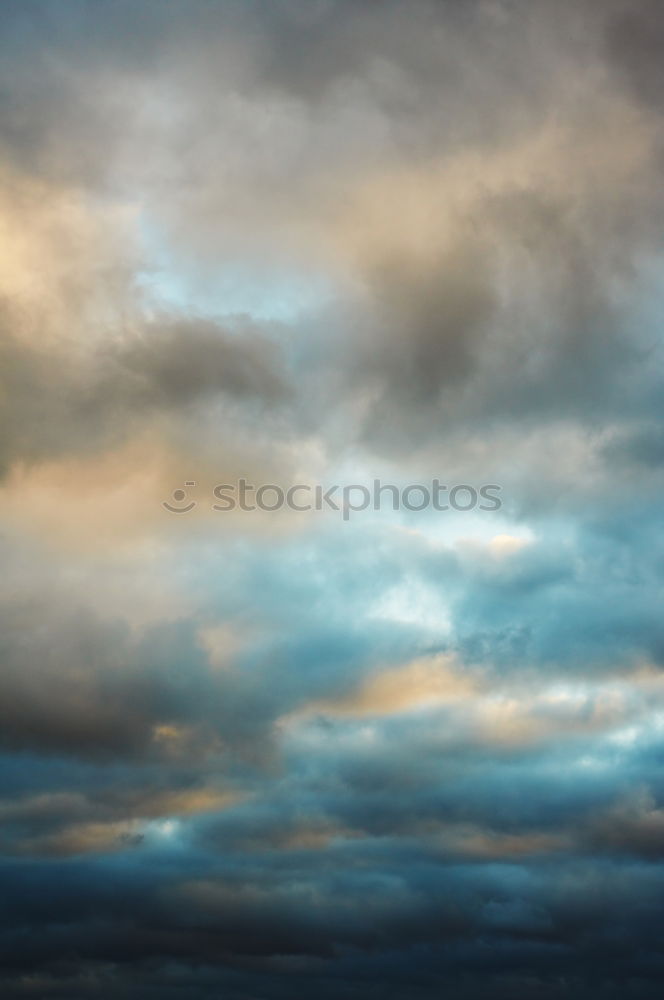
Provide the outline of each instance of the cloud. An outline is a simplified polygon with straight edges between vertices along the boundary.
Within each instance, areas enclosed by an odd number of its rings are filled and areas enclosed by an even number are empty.
[[[148,1000],[318,997],[587,1000],[649,1000],[661,992],[662,854],[662,464],[660,7],[649,1],[496,0],[163,2],[37,1],[0,10],[0,509],[2,520],[0,594],[0,977],[6,997]],[[220,482],[385,482],[499,483],[500,512],[365,511],[353,518],[211,511],[212,487]],[[182,519],[161,504],[187,483],[197,509]]]
[[[413,708],[451,701],[469,695],[473,690],[473,681],[455,668],[451,657],[438,656],[433,658],[416,660],[404,666],[380,671],[368,677],[359,689],[350,696],[313,703],[300,711],[298,715],[318,712],[335,716],[346,716],[357,717],[388,714]]]

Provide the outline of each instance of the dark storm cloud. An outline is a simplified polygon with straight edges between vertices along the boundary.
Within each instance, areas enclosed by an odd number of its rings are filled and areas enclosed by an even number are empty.
[[[331,539],[314,547],[306,539],[299,547],[277,546],[270,560],[262,549],[231,544],[203,552],[186,571],[188,596],[197,598],[197,614],[182,612],[174,622],[136,629],[104,607],[107,591],[91,592],[88,575],[66,587],[61,586],[59,563],[6,543],[3,561],[16,590],[6,584],[2,596],[3,669],[0,708],[3,746],[19,750],[53,751],[86,759],[138,757],[202,759],[227,750],[264,768],[274,752],[272,726],[276,719],[307,700],[354,688],[365,671],[408,655],[416,638],[411,628],[365,622],[363,615],[376,583],[354,577],[353,567],[340,565],[336,585],[319,577],[318,563],[330,558],[336,543]],[[230,622],[242,630],[250,626],[251,639],[231,656],[222,671],[215,670],[200,637],[201,627]],[[184,737],[180,743],[162,742],[158,726],[184,726]],[[398,569],[390,557],[379,567],[387,585],[398,578]],[[158,572],[177,576],[182,571],[168,561]],[[352,588],[358,614],[349,609]],[[360,552],[360,561],[373,557]],[[330,601],[332,586],[338,595]]]
[[[654,0],[636,0],[636,2],[622,5],[608,22],[607,31],[608,52],[640,99],[661,113],[662,94],[664,90],[664,73],[662,69],[661,51],[664,40],[664,19],[661,6]]]
[[[217,396],[263,401],[268,407],[286,396],[286,386],[279,372],[278,356],[273,344],[250,331],[232,334],[208,321],[163,319],[110,347],[104,347],[83,358],[73,358],[61,346],[27,343],[11,330],[12,319],[6,319],[7,332],[0,345],[2,355],[3,421],[1,459],[5,469],[14,460],[30,461],[75,453],[88,453],[117,443],[159,414],[173,416]]]
[[[232,395],[265,397],[268,401],[278,397],[283,391],[283,385],[276,372],[277,355],[273,345],[251,332],[243,331],[233,335],[221,330],[213,324],[201,322],[196,324],[190,322],[167,326],[160,332],[147,331],[144,336],[119,349],[114,367],[134,378],[137,384],[136,393],[140,400],[143,391],[148,402],[152,397],[164,409],[190,402],[198,397],[217,392],[227,392]]]
[[[27,606],[8,601],[4,609],[3,668],[1,710],[3,747],[16,750],[38,750],[94,759],[145,757],[167,760],[170,756],[202,759],[229,746],[239,753],[261,756],[261,747],[252,745],[253,740],[270,740],[269,725],[276,712],[274,697],[255,689],[240,676],[227,679],[214,676],[188,622],[168,630],[161,626],[135,639],[123,624],[112,625],[98,620],[85,605],[56,607],[52,596],[47,605],[34,602]],[[31,629],[27,624],[39,615],[41,626]],[[175,741],[168,739],[173,726],[177,727]]]
[[[486,199],[480,194],[449,252],[442,247],[427,264],[405,257],[372,272],[372,290],[383,320],[364,373],[373,387],[378,376],[378,401],[367,422],[364,435],[381,449],[409,452],[414,443],[425,450],[434,441],[458,441],[465,434],[526,420],[531,431],[564,417],[592,429],[621,414],[627,419],[645,414],[658,419],[662,378],[661,353],[645,320],[639,317],[639,298],[652,294],[632,272],[639,255],[655,254],[658,243],[652,217],[661,218],[660,175],[647,170],[627,179],[622,201],[618,183],[583,199],[573,190],[553,194],[536,184],[531,191],[509,190]],[[570,165],[561,160],[562,172]]]
[[[158,721],[174,720],[187,713],[182,682],[178,677],[186,663],[191,671],[194,652],[186,643],[178,645],[175,634],[159,639],[151,652],[131,642],[123,626],[106,626],[96,622],[84,608],[66,608],[56,611],[52,597],[47,604],[8,602],[3,609],[2,741],[5,748],[50,750],[96,756],[136,753],[146,749],[152,737],[151,728]],[[40,625],[33,629],[27,624],[39,617]]]
[[[487,866],[473,873],[463,867],[440,867],[405,856],[400,860],[409,861],[407,878],[377,880],[370,875],[333,869],[321,880],[327,902],[324,912],[307,891],[307,870],[299,861],[300,890],[272,891],[270,903],[247,871],[210,878],[196,878],[196,865],[174,879],[157,856],[149,873],[133,864],[124,868],[82,865],[53,870],[37,866],[8,877],[16,903],[4,910],[15,926],[7,937],[12,949],[8,964],[8,995],[22,996],[21,972],[66,978],[74,972],[65,956],[73,945],[105,997],[122,988],[123,972],[129,962],[146,981],[146,989],[159,987],[161,956],[169,956],[171,977],[178,965],[220,967],[215,982],[235,981],[238,996],[264,995],[278,997],[321,978],[331,997],[342,983],[354,995],[364,980],[395,998],[419,988],[426,997],[436,985],[467,981],[468,997],[494,980],[500,995],[509,996],[509,971],[517,954],[524,981],[555,996],[570,995],[568,982],[575,984],[578,997],[619,987],[628,973],[640,983],[634,996],[647,996],[657,981],[659,962],[644,959],[645,948],[656,946],[655,922],[661,917],[660,880],[650,870],[634,864],[622,871],[610,864],[571,862],[563,871]],[[621,947],[606,936],[606,911],[613,913]],[[66,908],[52,908],[53,890],[68,892]],[[22,930],[26,919],[41,932],[32,943]],[[566,986],[558,985],[561,962],[566,970]],[[102,876],[113,877],[114,892],[104,887]],[[531,996],[526,985],[516,987],[521,995]],[[157,894],[155,875],[161,875],[161,889]],[[189,995],[198,996],[190,980]],[[415,961],[419,972],[409,971]]]

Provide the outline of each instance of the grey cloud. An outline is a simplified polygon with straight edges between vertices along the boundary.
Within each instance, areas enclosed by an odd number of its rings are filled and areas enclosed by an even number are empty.
[[[60,346],[35,346],[13,334],[11,314],[5,322],[10,328],[2,341],[3,369],[3,404],[2,458],[5,469],[14,460],[32,461],[69,454],[84,454],[116,444],[160,414],[175,416],[219,396],[273,406],[287,398],[286,384],[280,370],[278,354],[271,342],[248,330],[231,333],[208,321],[164,319],[118,341],[113,347],[99,349],[84,359],[74,357]]]
[[[592,817],[586,835],[592,848],[599,851],[605,851],[614,855],[622,853],[631,856],[657,861],[663,856],[664,810],[658,806],[653,797],[645,787],[614,804],[602,814]]]
[[[661,111],[661,96],[664,89],[664,75],[661,64],[661,50],[664,39],[664,20],[661,7],[655,0],[637,0],[633,3],[620,5],[607,25],[607,47],[610,56],[625,76],[626,80],[640,98],[657,111]]]
[[[630,315],[640,257],[654,251],[661,214],[657,161],[637,167],[638,173],[589,188],[595,151],[588,134],[622,127],[607,114],[607,96],[622,101],[619,76],[610,75],[605,91],[589,76],[586,108],[569,101],[568,80],[602,68],[606,54],[596,29],[622,17],[620,6],[565,5],[565,18],[555,17],[550,4],[446,4],[418,3],[406,13],[401,5],[321,4],[307,9],[285,2],[267,10],[259,4],[173,6],[168,15],[147,3],[133,32],[126,31],[127,7],[81,6],[81,18],[56,16],[58,4],[38,5],[39,14],[7,15],[22,45],[46,46],[44,25],[54,23],[50,46],[78,54],[104,101],[112,75],[136,66],[139,52],[123,44],[126,35],[145,40],[135,100],[130,86],[115,98],[125,109],[100,137],[95,130],[85,148],[100,149],[108,178],[122,190],[139,189],[147,211],[160,213],[171,239],[212,267],[227,259],[227,241],[272,255],[290,252],[293,228],[325,233],[348,199],[348,171],[443,163],[460,149],[516,145],[557,114],[570,134],[558,151],[569,190],[550,191],[538,165],[498,196],[479,190],[471,211],[461,220],[452,252],[441,246],[429,263],[412,260],[395,233],[395,246],[358,265],[371,300],[360,338],[351,338],[349,356],[331,361],[341,371],[342,397],[329,397],[330,411],[346,409],[353,439],[397,457],[492,422],[548,423],[562,408],[583,426],[600,424],[611,414],[643,408],[643,380],[649,378],[651,400],[662,380],[647,374],[646,341]],[[154,364],[174,392],[174,408],[193,379],[204,389],[215,369],[199,353],[201,367],[189,356],[175,384],[172,373],[175,355]],[[162,53],[168,64],[173,116],[157,115]],[[236,356],[227,364],[245,386],[270,377]],[[252,131],[262,100],[270,100],[283,127]],[[365,114],[336,126],[344,86]],[[321,425],[318,398],[308,399],[302,385],[299,421]],[[375,399],[359,428],[354,425],[355,400],[368,394]],[[325,390],[326,374],[304,367],[295,377]],[[630,16],[637,39],[648,29],[646,5]],[[232,38],[240,55],[214,60],[215,45],[225,45]],[[132,348],[129,365],[145,363],[152,348]],[[515,283],[506,295],[502,270],[507,258]],[[152,132],[139,118],[143,112],[156,118]],[[92,53],[98,53],[103,67],[96,78]],[[225,106],[229,87],[241,104]],[[397,216],[408,209],[407,203],[388,208]]]
[[[134,393],[139,400],[143,394],[148,401],[152,398],[164,409],[184,404],[216,392],[227,392],[232,395],[260,397],[270,402],[284,395],[285,387],[278,373],[278,354],[273,344],[251,332],[228,333],[211,323],[186,321],[182,323],[166,323],[162,329],[149,330],[141,337],[121,346],[111,360],[120,376],[125,372],[134,382],[135,388],[128,391],[129,399]]]

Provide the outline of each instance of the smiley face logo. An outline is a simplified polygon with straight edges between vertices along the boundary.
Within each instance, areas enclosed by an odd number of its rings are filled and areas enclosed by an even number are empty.
[[[196,506],[196,502],[192,501],[185,506],[174,506],[167,501],[162,502],[162,506],[170,512],[175,513],[186,513],[190,511]],[[178,488],[173,492],[172,497],[177,504],[181,504],[186,498],[186,494],[185,490]],[[196,481],[187,481],[184,486],[196,486]]]

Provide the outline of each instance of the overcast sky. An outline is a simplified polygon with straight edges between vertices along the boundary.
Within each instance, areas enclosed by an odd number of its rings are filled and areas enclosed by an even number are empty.
[[[664,369],[663,334],[664,5],[649,0],[6,0],[0,9],[0,982],[6,1000],[440,1000],[651,1000],[662,991],[664,904]],[[215,510],[215,485],[426,484],[500,486],[500,510],[367,510]]]

